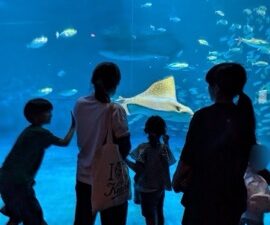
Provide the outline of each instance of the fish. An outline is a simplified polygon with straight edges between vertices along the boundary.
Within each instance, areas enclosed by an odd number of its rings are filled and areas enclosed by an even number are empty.
[[[77,34],[77,30],[73,28],[68,28],[64,30],[60,33],[58,31],[56,32],[56,36],[57,40],[59,38],[69,38],[75,36]]]
[[[253,10],[259,15],[263,17],[266,15],[267,7],[262,5],[258,7]]]
[[[247,15],[251,15],[252,14],[252,10],[248,8],[247,8],[243,10],[243,13]]]
[[[41,37],[34,38],[30,43],[25,46],[28,48],[34,48],[34,49],[43,47],[48,41],[48,38],[45,36],[39,36]]]
[[[240,43],[244,43],[249,46],[259,49],[270,49],[270,43],[267,41],[262,39],[252,38],[243,38],[239,37],[239,38],[234,39],[238,41],[238,46]]]
[[[215,23],[218,25],[228,25],[228,20],[222,19],[219,20]]]
[[[49,87],[43,87],[45,88],[38,89],[36,93],[34,93],[35,96],[39,96],[40,97],[48,95],[53,92],[53,88]]]
[[[74,95],[78,93],[78,90],[76,89],[66,89],[68,90],[64,90],[59,93],[59,95],[63,96],[64,97],[69,97]]]
[[[256,81],[258,82],[253,82],[253,86],[257,86],[262,84],[262,81]]]
[[[166,28],[160,27],[156,29],[157,31],[162,32],[166,32],[168,30]]]
[[[269,64],[269,63],[265,61],[263,61],[259,60],[261,61],[256,61],[251,63],[252,66],[263,67],[270,65]]]
[[[149,26],[152,31],[162,32],[166,32],[168,30],[166,28],[162,27],[157,28],[153,25],[151,25]],[[135,37],[134,39],[136,39]]]
[[[156,59],[156,60],[163,59],[169,59],[169,57],[156,54],[152,54],[144,53],[139,54],[130,52],[124,52],[101,50],[100,49],[99,54],[102,56],[110,59],[124,61],[144,61]]]
[[[242,49],[238,47],[232,47],[234,48],[230,48],[229,51],[229,52],[234,53],[238,53],[242,51]]]
[[[169,21],[176,23],[180,22],[181,20],[182,19],[176,16],[171,16],[173,17],[169,17]]]
[[[143,32],[135,35],[129,32],[125,32],[121,29],[105,30],[100,36],[101,43],[100,50],[97,52],[102,56],[110,59],[124,61],[133,61],[156,60],[167,60],[171,58],[171,57],[175,57],[181,48],[179,41],[176,37],[168,32],[156,32],[156,30],[152,30],[149,32]]]
[[[167,69],[175,71],[185,69],[189,67],[189,64],[185,62],[174,62],[169,64],[164,68],[168,68]]]
[[[233,32],[237,30],[239,30],[243,27],[242,26],[241,24],[233,24],[235,23],[231,24],[230,28],[228,29]]]
[[[208,54],[210,55],[219,56],[219,52],[217,51],[209,51]]]
[[[59,70],[61,71],[58,71],[57,76],[60,77],[64,77],[66,74],[67,73],[63,70]]]
[[[203,39],[198,39],[198,41],[200,45],[209,46],[209,44],[207,40]]]
[[[150,26],[149,26],[151,30],[155,31],[156,30],[155,26],[151,24]]]
[[[217,56],[213,55],[209,55],[208,57],[207,55],[207,59],[210,61],[212,61],[217,60]]]
[[[149,116],[155,114],[162,116],[166,120],[177,122],[185,122],[189,121],[194,113],[193,113],[192,109],[178,102],[176,98],[175,83],[173,75],[160,80],[155,82],[143,92],[139,94],[129,98],[125,98],[120,96],[116,101],[123,107],[128,115],[137,115],[140,117],[145,116]]]
[[[152,3],[151,2],[147,2],[143,4],[142,3],[141,8],[148,8],[152,7]]]
[[[258,102],[259,104],[263,104],[267,103],[268,100],[267,99],[268,91],[266,90],[259,90],[258,93]]]
[[[215,13],[216,14],[222,17],[226,16],[225,15],[225,13],[224,12],[220,10],[216,10]]]

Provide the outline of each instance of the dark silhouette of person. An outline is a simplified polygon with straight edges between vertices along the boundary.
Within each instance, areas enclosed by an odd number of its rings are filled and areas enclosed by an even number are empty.
[[[235,225],[239,224],[241,215],[246,209],[246,204],[247,192],[243,178],[247,167],[250,152],[253,145],[256,144],[255,127],[255,116],[251,100],[243,91],[247,78],[245,69],[239,63],[221,63],[211,68],[206,75],[206,79],[210,96],[214,103],[197,111],[191,120],[186,139],[175,174],[173,178],[173,187],[176,192],[182,191],[178,184],[181,183],[181,165],[185,166],[191,175],[186,181],[186,185],[181,203],[185,208],[184,215],[182,221],[182,225]]]
[[[92,209],[91,196],[93,172],[92,173],[93,158],[96,152],[103,144],[106,136],[107,120],[108,111],[112,110],[112,131],[114,139],[114,143],[118,144],[120,153],[123,159],[125,159],[129,153],[131,147],[127,119],[125,111],[119,104],[111,103],[110,97],[114,94],[121,78],[120,70],[117,65],[111,62],[104,62],[97,65],[93,72],[91,80],[94,87],[94,92],[88,96],[80,97],[77,101],[74,109],[74,113],[76,124],[77,141],[79,150],[77,164],[76,199],[77,197],[74,225],[89,225],[94,224],[95,218],[95,213],[92,213]],[[128,202],[100,211],[102,225],[125,225],[126,223]]]
[[[175,159],[169,147],[169,137],[166,133],[166,122],[159,116],[150,116],[146,122],[144,130],[148,137],[148,142],[140,144],[132,151],[130,155],[135,161],[135,162],[128,160],[127,161],[128,166],[136,172],[134,179],[135,183],[135,196],[141,205],[141,211],[145,219],[147,225],[164,225],[164,215],[163,211],[165,194],[165,190],[172,190],[169,170],[169,166],[175,163]],[[162,136],[163,142],[162,144],[160,140]]]
[[[5,205],[1,210],[2,213],[10,217],[10,219],[7,224],[10,225],[16,225],[22,222],[26,225],[44,225],[48,224],[44,221],[42,209],[37,198],[33,187],[35,183],[35,177],[44,157],[45,149],[52,145],[61,146],[67,146],[72,138],[75,128],[75,121],[72,114],[72,123],[70,128],[66,135],[63,139],[55,136],[48,130],[42,126],[51,122],[53,105],[48,100],[41,98],[36,98],[28,101],[24,108],[24,116],[31,124],[24,129],[18,137],[14,145],[4,161],[0,171],[0,190],[1,196]]]

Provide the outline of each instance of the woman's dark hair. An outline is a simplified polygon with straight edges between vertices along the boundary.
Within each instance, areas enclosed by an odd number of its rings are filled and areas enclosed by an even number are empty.
[[[217,85],[221,93],[227,97],[232,99],[238,95],[239,97],[237,105],[241,120],[245,123],[249,131],[255,134],[255,116],[253,107],[251,99],[242,91],[247,80],[247,76],[246,71],[242,65],[237,63],[229,62],[231,63],[224,63],[218,64],[214,66],[210,69],[206,75],[206,79],[207,83],[211,86]]]
[[[92,78],[91,81],[94,86],[96,99],[104,103],[110,102],[110,98],[109,94],[110,92],[115,90],[120,81],[121,77],[121,74],[118,66],[115,64],[111,62],[103,62],[99,64],[98,64],[94,70],[92,74]]]
[[[47,100],[42,98],[34,98],[36,99],[32,99],[27,102],[24,108],[24,115],[28,122],[33,123],[36,117],[44,113],[52,110],[53,109],[53,105]]]
[[[237,63],[222,63],[214,66],[210,69],[206,75],[206,80],[210,86],[212,86],[217,85],[222,93],[228,97],[232,98],[240,94],[243,90],[243,88],[247,80],[247,77],[246,72],[243,66]]]

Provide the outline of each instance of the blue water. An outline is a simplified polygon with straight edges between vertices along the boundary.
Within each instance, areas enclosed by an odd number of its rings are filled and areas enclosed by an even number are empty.
[[[113,0],[66,0],[44,1],[0,0],[0,48],[1,52],[0,61],[0,141],[1,145],[0,156],[1,164],[18,134],[27,124],[22,114],[23,107],[26,101],[35,97],[43,97],[48,99],[54,104],[53,119],[49,129],[59,136],[64,135],[70,124],[70,113],[77,98],[92,91],[90,80],[91,73],[96,64],[102,61],[112,61],[118,64],[122,73],[122,79],[114,99],[118,101],[119,97],[132,97],[144,91],[152,84],[169,76],[174,77],[177,101],[189,107],[194,111],[211,103],[204,78],[206,71],[215,64],[224,61],[237,61],[244,65],[248,73],[248,80],[245,90],[252,99],[256,115],[258,140],[264,143],[269,143],[270,133],[270,19],[270,6],[268,0],[192,0]],[[44,210],[46,219],[51,225],[64,224],[72,224],[74,211],[74,185],[77,148],[74,137],[73,144],[66,149],[50,148],[37,178],[36,191]],[[187,131],[189,120],[175,122],[169,111],[161,112],[150,109],[147,115],[158,113],[167,116],[168,132],[171,137],[174,154],[178,157]],[[165,208],[167,224],[179,224],[183,209],[179,203],[181,196],[173,193],[167,193]],[[134,147],[143,140],[143,126],[147,117],[130,114],[128,118]],[[130,202],[128,224],[142,224],[139,207]],[[253,39],[266,42],[255,46],[244,41]],[[71,29],[77,33],[67,37],[62,32]],[[182,63],[182,67],[171,68],[172,63]],[[5,218],[0,215],[0,224],[4,224]],[[61,33],[57,39],[56,32]]]

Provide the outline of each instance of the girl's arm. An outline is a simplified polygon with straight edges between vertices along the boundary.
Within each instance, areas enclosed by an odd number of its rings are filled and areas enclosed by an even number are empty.
[[[116,138],[114,142],[119,146],[119,151],[123,159],[127,159],[126,158],[128,155],[131,148],[130,136],[129,134],[125,136],[120,138]]]
[[[135,163],[130,160],[126,158],[125,161],[130,169],[131,169],[136,173],[140,173],[143,169],[143,163],[141,163],[137,161]]]
[[[130,169],[132,169],[135,173],[136,171],[136,163],[135,163],[130,160],[126,158],[125,161]]]
[[[169,144],[169,136],[166,134],[162,136],[162,137],[164,144],[165,148],[163,149],[164,151],[163,150],[162,154],[169,166],[173,165],[176,161],[176,160],[173,154],[170,149]]]
[[[169,136],[166,134],[162,136],[162,137],[164,144],[168,146],[169,148]]]

